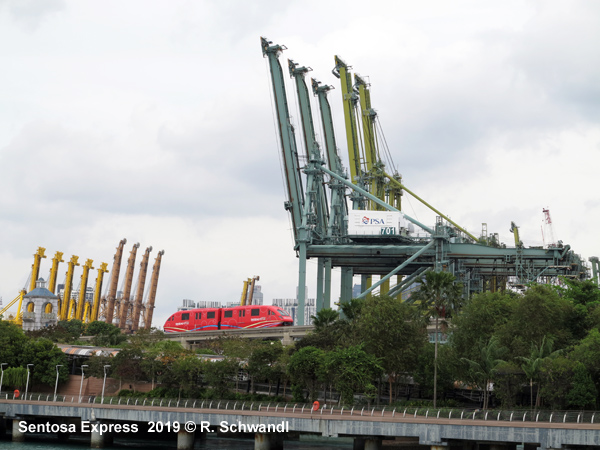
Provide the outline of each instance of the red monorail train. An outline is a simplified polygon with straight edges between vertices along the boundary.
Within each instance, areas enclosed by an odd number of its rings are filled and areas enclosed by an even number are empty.
[[[250,306],[241,306],[225,308],[205,308],[179,311],[170,316],[164,324],[164,332],[176,332],[219,330],[250,328],[259,328],[289,326],[293,325],[293,320],[289,314],[284,310],[275,306],[252,305]]]

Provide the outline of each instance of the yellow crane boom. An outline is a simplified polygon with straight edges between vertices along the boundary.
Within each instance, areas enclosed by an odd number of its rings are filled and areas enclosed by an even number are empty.
[[[98,270],[98,274],[95,287],[93,303],[90,316],[86,315],[85,321],[89,322],[98,320],[100,302],[101,292],[103,280],[104,273],[108,272],[107,268],[109,264],[105,263],[101,263],[100,267]]]
[[[59,263],[64,262],[63,258],[63,253],[57,251],[52,261],[52,266],[51,268],[48,289],[54,294],[56,289],[56,285],[58,270]]]
[[[72,284],[74,274],[74,270],[75,266],[79,266],[78,259],[79,257],[74,254],[68,264],[68,269],[66,274],[65,289],[64,287],[63,297],[60,302],[60,309],[59,320],[68,320],[69,307],[71,298]]]
[[[38,247],[37,251],[34,255],[34,262],[32,266],[32,270],[29,288],[28,292],[32,291],[36,286],[36,282],[39,277],[39,273],[40,269],[41,261],[42,258],[46,258],[45,251],[46,249],[42,247]]]
[[[75,319],[79,320],[83,320],[83,315],[84,309],[86,302],[86,296],[87,286],[89,275],[89,271],[95,269],[92,266],[93,262],[94,261],[88,258],[83,266],[83,272],[81,276],[80,287],[77,302],[77,307],[75,313]],[[71,313],[69,313],[69,317],[71,318]]]

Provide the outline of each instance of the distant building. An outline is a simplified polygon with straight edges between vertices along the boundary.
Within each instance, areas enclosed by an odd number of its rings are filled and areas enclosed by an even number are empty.
[[[294,325],[298,325],[298,299],[286,298],[288,299],[273,299],[272,303],[275,306],[277,306],[285,310],[290,314],[294,321]],[[311,316],[316,315],[316,304],[315,299],[305,298],[304,325],[311,325],[313,321],[312,320]]]
[[[22,327],[24,331],[38,330],[45,327],[56,325],[58,321],[57,313],[58,307],[58,297],[46,288],[46,282],[41,278],[36,281],[36,288],[26,294],[23,298],[23,323]]]

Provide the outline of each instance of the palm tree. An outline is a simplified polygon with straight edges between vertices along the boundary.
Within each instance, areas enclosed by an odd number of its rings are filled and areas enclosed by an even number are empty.
[[[539,346],[532,343],[530,357],[518,357],[523,362],[521,367],[527,377],[530,381],[530,397],[531,409],[533,409],[533,382],[538,380],[542,364],[547,360],[557,356],[563,351],[559,350],[553,351],[553,340],[544,336]],[[538,385],[535,405],[536,407],[540,406],[540,389]]]
[[[489,388],[495,374],[499,365],[506,362],[498,358],[506,351],[499,343],[496,337],[492,336],[486,345],[481,345],[479,358],[476,360],[472,360],[465,358],[461,358],[461,361],[468,363],[471,370],[471,374],[476,381],[484,390],[484,398],[483,409],[487,409],[489,401]]]
[[[325,308],[317,312],[316,316],[311,316],[312,321],[315,328],[320,329],[330,325],[334,323],[339,317],[339,312],[330,308]]]
[[[433,407],[436,408],[437,394],[437,371],[438,349],[439,319],[444,320],[447,316],[460,307],[462,296],[462,285],[459,283],[454,283],[456,279],[454,275],[448,272],[437,272],[430,270],[425,273],[421,280],[421,285],[418,291],[411,296],[411,301],[418,301],[426,313],[426,318],[435,317],[435,330],[434,371],[434,388]]]

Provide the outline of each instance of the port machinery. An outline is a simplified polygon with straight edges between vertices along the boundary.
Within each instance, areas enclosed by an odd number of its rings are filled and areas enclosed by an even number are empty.
[[[77,295],[73,297],[73,282],[75,267],[80,265],[78,256],[73,255],[67,264],[67,269],[62,297],[59,295],[57,311],[47,310],[43,313],[56,315],[56,320],[80,320],[86,323],[98,320],[113,323],[124,331],[135,332],[141,326],[146,329],[150,329],[152,321],[161,263],[164,250],[158,252],[153,268],[148,295],[144,297],[144,289],[150,254],[152,247],[148,247],[143,255],[136,285],[133,290],[135,294],[131,296],[136,256],[140,243],[134,244],[129,257],[121,295],[117,295],[120,267],[126,239],[122,239],[119,243],[114,258],[109,285],[106,292],[102,295],[104,275],[109,272],[107,263],[100,264],[91,300],[86,294],[90,269],[94,269],[92,260],[88,258],[82,267],[82,273]],[[10,320],[20,326],[27,320],[32,304],[23,306],[23,301],[26,294],[34,290],[39,276],[42,258],[46,258],[45,248],[39,247],[35,254],[31,274],[25,288],[20,291],[19,295],[0,310],[0,317],[4,316],[13,305],[17,304],[17,313]],[[63,253],[57,251],[53,259],[47,286],[51,294],[56,294],[58,268],[63,259]]]
[[[288,60],[288,72],[294,83],[300,115],[299,130],[303,140],[304,155],[298,151],[295,127],[291,120],[282,66],[278,58],[286,48],[261,37],[262,55],[268,60],[280,148],[287,189],[287,198],[284,205],[291,217],[295,242],[294,248],[299,259],[298,288],[299,325],[303,325],[307,259],[317,258],[317,311],[331,306],[331,272],[333,268],[341,268],[340,300],[347,303],[352,297],[353,275],[361,275],[361,298],[369,295],[375,289],[393,296],[401,295],[427,270],[448,270],[463,284],[464,297],[477,292],[502,290],[508,287],[521,288],[532,282],[554,282],[560,277],[583,279],[588,277],[588,267],[569,245],[549,247],[525,247],[518,237],[518,228],[513,222],[511,230],[515,235],[515,248],[498,243],[497,234],[487,235],[487,225],[483,223],[481,236],[477,237],[458,225],[405,186],[397,170],[389,174],[380,155],[389,152],[379,132],[377,114],[372,108],[369,87],[364,78],[355,74],[355,84],[351,82],[351,67],[336,55],[333,73],[340,81],[341,86],[350,176],[343,167],[335,138],[331,107],[326,94],[333,88],[312,78],[310,84],[319,106],[324,146],[322,150],[316,136],[306,75],[312,69]],[[401,199],[407,193],[436,213],[435,225],[428,226],[402,212]],[[370,227],[369,231],[358,231],[361,225],[376,225],[386,212],[392,213],[392,225]],[[591,258],[594,275],[598,272],[598,258]],[[380,276],[374,284],[372,276]]]

